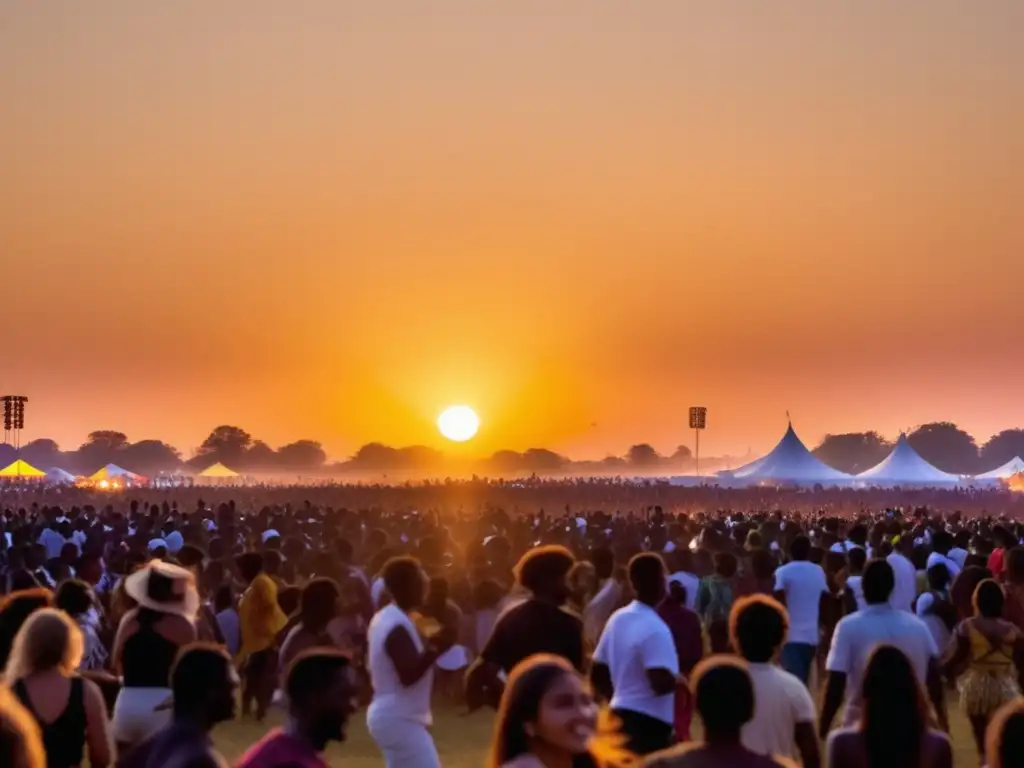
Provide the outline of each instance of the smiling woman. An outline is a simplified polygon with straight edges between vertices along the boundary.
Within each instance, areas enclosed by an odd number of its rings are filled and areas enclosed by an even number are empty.
[[[448,408],[441,413],[437,422],[438,429],[445,438],[455,442],[465,442],[474,437],[479,428],[479,418],[473,409],[464,405],[456,405]]]

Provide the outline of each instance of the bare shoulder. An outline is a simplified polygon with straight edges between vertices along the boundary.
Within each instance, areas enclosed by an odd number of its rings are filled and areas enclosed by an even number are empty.
[[[186,643],[195,640],[196,636],[196,631],[195,624],[184,617],[179,615],[169,614],[160,619],[158,629],[159,632],[173,642]]]
[[[119,631],[124,634],[135,631],[138,627],[138,623],[137,619],[138,613],[138,608],[132,608],[123,615],[118,626]]]
[[[107,716],[107,712],[106,701],[102,690],[98,684],[92,680],[86,678],[82,678],[83,692],[83,702],[87,713],[102,714],[103,718]]]

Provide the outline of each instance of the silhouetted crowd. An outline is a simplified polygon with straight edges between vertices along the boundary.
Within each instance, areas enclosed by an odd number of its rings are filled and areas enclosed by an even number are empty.
[[[953,685],[980,758],[993,768],[1024,765],[1024,552],[1018,500],[1001,493],[682,488],[615,482],[478,482],[394,487],[133,490],[111,495],[77,489],[0,492],[0,668],[0,766],[171,768],[227,765],[215,744],[215,726],[239,718],[261,721],[276,708],[285,718],[234,762],[245,768],[318,768],[328,744],[343,741],[349,718],[364,710],[367,729],[388,768],[433,768],[442,764],[431,733],[434,710],[497,710],[487,766],[520,768],[646,765],[665,767],[858,766],[953,766],[947,703]]]

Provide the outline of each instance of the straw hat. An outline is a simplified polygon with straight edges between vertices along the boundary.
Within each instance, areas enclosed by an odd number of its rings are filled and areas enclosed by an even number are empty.
[[[143,608],[163,613],[179,615],[191,620],[197,615],[200,605],[200,600],[192,573],[182,567],[159,561],[155,559],[125,578],[125,592]]]

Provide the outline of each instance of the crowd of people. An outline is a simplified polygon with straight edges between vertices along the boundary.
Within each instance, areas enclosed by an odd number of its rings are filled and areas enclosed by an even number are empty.
[[[240,717],[262,722],[274,707],[286,717],[235,761],[244,768],[320,768],[327,744],[343,740],[349,719],[363,709],[368,731],[388,768],[433,768],[442,764],[431,733],[434,708],[497,711],[487,766],[517,768],[646,765],[663,767],[772,766],[953,766],[947,700],[954,685],[980,760],[992,768],[1024,765],[1024,547],[1017,500],[1000,493],[918,492],[836,491],[683,489],[604,481],[590,482],[464,483],[401,487],[134,490],[113,496],[74,488],[0,491],[0,669],[0,764],[28,768],[225,766],[212,735],[217,725]]]

